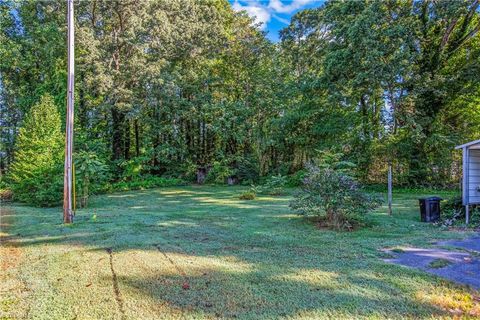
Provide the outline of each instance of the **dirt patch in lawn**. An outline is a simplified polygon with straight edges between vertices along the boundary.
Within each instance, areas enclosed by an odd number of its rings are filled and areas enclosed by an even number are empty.
[[[28,295],[29,290],[27,285],[23,280],[18,277],[18,269],[22,261],[23,253],[20,247],[17,246],[13,240],[17,237],[10,234],[10,229],[13,223],[14,217],[14,211],[6,207],[0,208],[0,318],[20,318],[27,317],[29,309],[20,307],[25,296]]]
[[[14,218],[13,216],[14,214],[13,210],[5,207],[1,207],[0,211],[0,270],[2,271],[1,278],[6,274],[7,269],[15,267],[19,265],[21,258],[21,249],[15,246],[12,241],[14,237],[8,233]]]

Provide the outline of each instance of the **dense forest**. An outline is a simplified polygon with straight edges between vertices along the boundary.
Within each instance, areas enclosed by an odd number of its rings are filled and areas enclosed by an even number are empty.
[[[328,1],[318,8],[301,11],[294,16],[289,26],[282,30],[280,42],[272,43],[245,12],[235,12],[226,0],[75,1],[75,157],[96,167],[76,165],[97,179],[95,170],[105,172],[108,181],[132,180],[141,177],[161,177],[201,183],[254,183],[270,175],[299,176],[307,163],[314,161],[326,153],[340,155],[341,159],[355,164],[355,176],[364,183],[385,183],[388,163],[392,163],[395,183],[399,185],[452,185],[458,181],[459,155],[453,151],[455,145],[480,137],[480,1]],[[29,174],[38,177],[37,186],[58,186],[61,194],[66,91],[66,1],[20,1],[0,0],[0,163],[3,179],[9,183],[26,179],[21,174],[27,161]]]

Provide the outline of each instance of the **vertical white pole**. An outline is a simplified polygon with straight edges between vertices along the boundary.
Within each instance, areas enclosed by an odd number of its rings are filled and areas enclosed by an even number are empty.
[[[68,39],[68,68],[67,91],[66,131],[65,159],[64,188],[64,213],[63,217],[64,223],[72,223],[73,216],[72,207],[72,171],[73,135],[74,113],[74,15],[73,0],[67,0]]]
[[[390,161],[388,164],[388,204],[388,214],[391,215],[392,215],[392,193],[393,185],[392,187],[393,182],[392,175],[392,165]]]

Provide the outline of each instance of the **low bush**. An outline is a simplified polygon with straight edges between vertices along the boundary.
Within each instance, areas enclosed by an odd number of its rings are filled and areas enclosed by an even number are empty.
[[[147,175],[145,176],[138,177],[134,180],[126,181],[122,181],[111,184],[107,191],[121,191],[138,190],[154,188],[161,187],[165,187],[185,185],[185,183],[183,180],[176,178],[169,178]]]
[[[341,171],[337,171],[331,168],[320,168],[314,165],[307,166],[308,171],[304,179],[302,191],[297,194],[291,202],[290,206],[301,215],[318,218],[324,226],[336,229],[351,229],[363,215],[377,207],[381,204],[381,199],[365,192],[359,184],[352,177]]]
[[[454,227],[459,226],[464,227],[466,215],[465,208],[462,203],[462,197],[460,193],[455,196],[445,199],[441,202],[441,209],[442,211],[440,223],[438,224],[444,227]],[[480,225],[480,211],[478,207],[472,206],[470,213],[470,227],[475,228]]]
[[[263,188],[264,191],[271,195],[280,195],[284,193],[284,190],[287,184],[287,177],[279,174],[280,175],[274,175],[268,178]]]
[[[461,194],[457,194],[457,195],[441,201],[441,205],[442,211],[447,212],[456,211],[460,211],[464,210],[464,207],[462,203],[462,198]]]
[[[256,193],[252,191],[248,190],[240,194],[239,199],[242,200],[254,200],[256,197]]]
[[[4,202],[5,201],[11,201],[13,197],[13,192],[8,188],[0,188],[0,201]]]

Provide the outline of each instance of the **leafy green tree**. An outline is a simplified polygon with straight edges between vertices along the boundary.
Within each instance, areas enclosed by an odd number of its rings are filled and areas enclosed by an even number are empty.
[[[14,197],[19,200],[36,205],[53,205],[58,203],[62,197],[62,193],[63,173],[62,175],[63,136],[61,130],[61,118],[52,97],[48,95],[44,95],[37,104],[32,107],[24,119],[23,124],[19,131],[16,144],[15,159],[10,168],[9,175],[9,179],[12,183],[12,189],[14,193]]]
[[[87,207],[88,203],[88,199],[91,194],[101,188],[107,177],[108,168],[99,158],[96,154],[92,152],[81,151],[74,154],[75,172],[77,191],[76,197],[80,199],[80,207]]]
[[[196,175],[220,176],[216,181],[255,182],[261,177],[281,174],[299,177],[305,164],[317,160],[319,152],[330,151],[355,164],[352,173],[363,182],[384,183],[388,163],[392,161],[396,183],[411,184],[440,184],[453,182],[459,157],[451,152],[453,144],[479,138],[480,48],[478,0],[450,1],[327,1],[319,7],[298,12],[281,34],[281,43],[271,43],[245,12],[235,12],[226,0],[199,0],[118,1],[95,0],[75,2],[76,36],[76,91],[75,148],[77,152],[94,152],[99,161],[108,165],[112,180],[121,180],[129,176],[182,177],[194,182]],[[9,171],[20,125],[33,104],[49,92],[63,117],[65,96],[65,1],[0,0],[0,170]],[[131,179],[140,184],[142,179]]]

